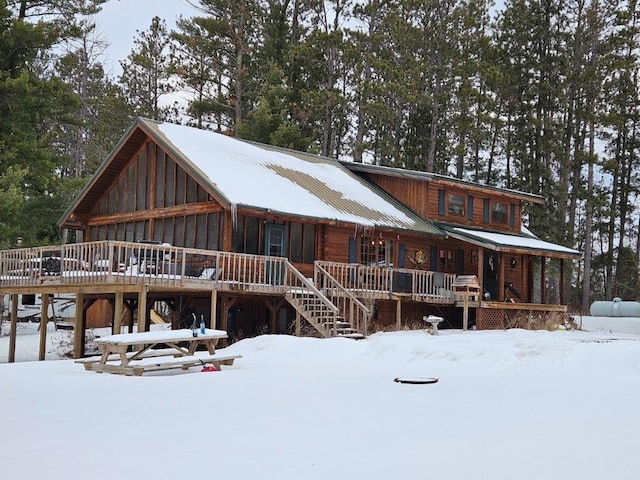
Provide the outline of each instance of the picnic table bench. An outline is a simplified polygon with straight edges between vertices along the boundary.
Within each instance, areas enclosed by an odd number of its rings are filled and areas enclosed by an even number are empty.
[[[85,370],[101,373],[105,372],[128,375],[141,375],[146,372],[181,368],[186,370],[194,366],[212,364],[219,370],[222,365],[232,365],[234,360],[242,355],[216,353],[215,347],[219,339],[228,337],[224,330],[205,329],[204,333],[198,332],[198,336],[194,337],[191,330],[183,329],[181,330],[166,330],[112,335],[95,339],[101,355],[75,361],[84,365]],[[196,351],[199,345],[205,346],[208,354]],[[153,348],[163,344],[165,348]],[[133,348],[137,350],[128,351]]]

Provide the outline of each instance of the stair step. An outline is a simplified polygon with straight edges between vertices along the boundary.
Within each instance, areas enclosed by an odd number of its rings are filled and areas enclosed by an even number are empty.
[[[342,333],[338,333],[337,336],[340,337],[348,338],[356,340],[361,340],[366,338],[365,336],[359,333],[348,333],[344,334]]]

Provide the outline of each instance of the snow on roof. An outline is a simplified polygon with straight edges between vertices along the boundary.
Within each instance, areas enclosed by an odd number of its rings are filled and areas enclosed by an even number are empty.
[[[536,237],[512,235],[500,233],[473,230],[457,227],[448,229],[451,234],[459,234],[467,240],[475,240],[492,244],[498,247],[504,247],[519,248],[529,250],[536,250],[559,253],[573,256],[581,254],[578,251],[567,247],[542,240]]]
[[[357,224],[367,227],[383,227],[407,229],[435,234],[441,233],[431,223],[421,219],[389,196],[373,187],[350,172],[336,161],[320,157],[302,159],[285,152],[275,151],[209,131],[167,123],[152,124],[147,125],[156,128],[185,160],[190,163],[233,206],[245,206],[298,216],[327,219]]]
[[[522,226],[521,224],[521,233],[523,236],[535,238],[540,238],[536,235],[523,224]]]

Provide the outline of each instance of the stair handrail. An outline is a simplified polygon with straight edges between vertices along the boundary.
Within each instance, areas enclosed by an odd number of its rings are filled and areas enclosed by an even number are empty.
[[[340,314],[340,309],[316,286],[312,280],[304,276],[288,259],[284,259],[284,263],[287,273],[287,287],[289,292],[293,289],[301,289],[303,293],[313,293],[331,313],[333,317],[333,326],[329,332],[335,337],[337,333],[337,321]],[[318,326],[310,322],[313,327],[318,328]],[[293,282],[297,280],[297,285]]]
[[[302,283],[304,287],[308,288],[325,303],[325,304],[333,313],[338,314],[339,310],[323,292],[309,279],[304,276],[294,265],[290,263],[288,259],[284,259],[284,263],[286,266],[287,270],[291,273]],[[288,282],[288,286],[294,288],[299,287]]]
[[[336,296],[338,299],[343,298],[348,300],[350,308],[349,316],[346,315],[346,311],[342,313],[344,318],[348,318],[353,327],[353,304],[357,307],[358,311],[362,313],[362,325],[360,325],[360,316],[356,317],[356,322],[355,326],[356,330],[366,336],[368,332],[368,320],[370,319],[371,313],[370,309],[354,295],[348,290],[334,277],[316,260],[314,263],[314,282],[318,285],[322,285],[323,283],[319,277],[322,273],[322,280],[327,280],[333,285],[329,286],[324,284],[324,289],[330,289],[334,288],[340,291],[343,296]]]

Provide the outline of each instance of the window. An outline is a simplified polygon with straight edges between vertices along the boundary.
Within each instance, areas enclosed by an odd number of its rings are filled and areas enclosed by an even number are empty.
[[[507,204],[498,202],[493,204],[492,213],[492,221],[499,223],[507,223]]]
[[[464,211],[465,201],[463,196],[452,194],[448,194],[448,213],[451,215],[455,215],[464,216]]]
[[[362,264],[370,266],[393,266],[393,242],[379,238],[367,237],[361,237],[360,260]]]
[[[440,249],[439,252],[439,262],[438,271],[445,272],[453,272],[454,268],[454,256],[451,250]]]
[[[291,223],[289,229],[289,258],[292,262],[303,263],[313,263],[315,255],[315,226],[313,225],[296,223]]]
[[[259,250],[258,246],[259,242],[259,220],[257,217],[253,217],[238,215],[236,221],[233,231],[232,238],[232,251],[238,253],[244,253],[257,254]]]

